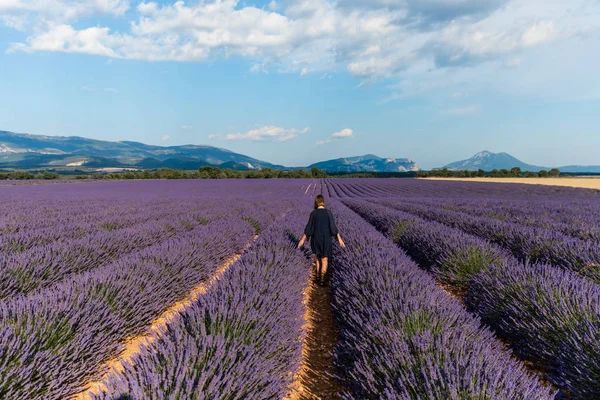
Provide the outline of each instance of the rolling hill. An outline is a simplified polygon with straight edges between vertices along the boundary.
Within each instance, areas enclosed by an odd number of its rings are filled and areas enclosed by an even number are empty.
[[[284,167],[259,160],[224,149],[211,146],[197,145],[170,146],[166,147],[149,145],[137,142],[126,141],[114,142],[95,140],[79,137],[45,136],[15,133],[6,131],[0,131],[0,167],[7,168],[45,168],[68,167],[94,168],[117,167],[159,168],[166,167],[184,169],[196,169],[202,166],[211,165],[218,166],[225,163],[233,168],[244,169],[257,169],[264,168],[283,169]]]

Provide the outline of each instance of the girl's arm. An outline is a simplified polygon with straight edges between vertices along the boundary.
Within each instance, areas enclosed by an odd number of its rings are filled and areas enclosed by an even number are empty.
[[[341,248],[345,248],[345,244],[340,234],[338,232],[337,237],[337,239]]]
[[[340,247],[345,248],[345,244],[340,235],[336,224],[335,221],[333,214],[328,210],[330,229],[332,236],[336,237],[340,245]]]
[[[304,234],[301,239],[298,245],[298,248],[301,248],[304,244],[307,238],[306,234]]]

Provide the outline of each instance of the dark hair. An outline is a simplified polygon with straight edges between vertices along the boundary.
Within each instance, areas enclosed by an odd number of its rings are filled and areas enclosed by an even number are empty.
[[[314,209],[316,209],[320,206],[325,206],[325,197],[320,194],[316,196],[314,204]]]

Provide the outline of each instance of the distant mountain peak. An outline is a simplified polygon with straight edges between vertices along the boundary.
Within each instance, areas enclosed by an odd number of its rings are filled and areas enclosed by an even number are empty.
[[[527,164],[521,161],[506,152],[495,153],[485,150],[476,154],[472,157],[468,159],[448,164],[444,168],[455,171],[460,170],[468,170],[473,171],[481,169],[485,171],[499,170],[504,169],[509,170],[515,167],[521,168],[522,171],[538,172],[541,170],[548,170],[552,168],[543,167]],[[572,165],[570,166],[559,167],[561,172],[572,173],[600,173],[600,166],[580,166]]]
[[[518,167],[525,171],[537,172],[545,168],[524,163],[516,158],[505,152],[495,153],[485,150],[475,154],[475,155],[468,159],[448,164],[444,168],[451,170],[477,170],[481,169],[487,171],[505,169],[509,170],[515,167]]]
[[[362,156],[350,157],[335,159],[321,162],[310,165],[309,168],[316,167],[327,172],[406,172],[419,171],[420,169],[418,165],[410,159],[406,158],[384,158],[371,154],[367,154]]]
[[[487,150],[484,150],[474,155],[472,158],[482,158],[491,156],[495,155],[495,154]]]

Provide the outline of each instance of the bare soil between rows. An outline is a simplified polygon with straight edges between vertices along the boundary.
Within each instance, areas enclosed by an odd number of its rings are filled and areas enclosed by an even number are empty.
[[[322,287],[316,284],[312,276],[310,285],[306,294],[307,309],[306,318],[307,322],[306,326],[307,332],[303,350],[303,361],[291,394],[287,395],[286,400],[327,400],[340,399],[342,389],[334,375],[333,352],[338,339],[338,333],[334,321],[329,286]]]

